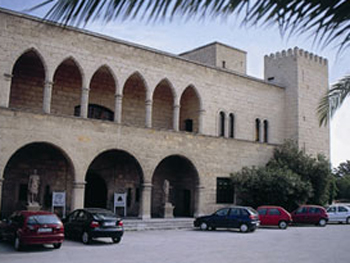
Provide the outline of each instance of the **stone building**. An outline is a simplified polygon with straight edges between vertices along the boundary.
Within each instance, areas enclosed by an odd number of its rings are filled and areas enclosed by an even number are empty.
[[[63,28],[56,24],[5,10],[0,10],[0,190],[1,217],[17,209],[25,209],[28,177],[36,169],[40,177],[39,201],[43,209],[50,209],[52,192],[66,191],[67,212],[87,205],[113,209],[113,197],[115,192],[127,194],[127,217],[147,218],[164,216],[163,184],[166,179],[170,184],[170,200],[174,206],[174,215],[179,218],[207,213],[222,206],[235,202],[234,188],[228,181],[230,173],[240,170],[243,166],[264,165],[272,155],[273,148],[287,139],[293,139],[309,154],[322,153],[329,157],[329,127],[318,127],[316,109],[319,99],[328,90],[328,71],[327,60],[297,48],[265,56],[265,80],[246,75],[246,52],[216,42],[179,55],[175,55],[74,28]]]

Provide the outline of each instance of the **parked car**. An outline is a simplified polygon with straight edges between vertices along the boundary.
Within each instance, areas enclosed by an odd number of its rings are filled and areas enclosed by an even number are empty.
[[[350,224],[350,207],[346,205],[338,204],[334,205],[332,205],[327,208],[327,212],[329,217],[329,222],[336,222],[341,223],[346,222],[344,223]]]
[[[292,217],[294,223],[309,224],[315,224],[321,226],[326,226],[327,223],[329,218],[325,208],[315,205],[303,205],[291,213]]]
[[[259,225],[259,219],[257,211],[249,207],[237,206],[223,208],[210,215],[204,216],[196,218],[194,222],[194,226],[198,227],[202,230],[206,230],[210,229],[214,230],[217,228],[238,228],[242,232],[246,232],[250,231],[253,232]]]
[[[257,208],[259,215],[260,224],[262,225],[269,226],[277,226],[281,229],[286,229],[291,222],[292,222],[292,218],[290,213],[288,212],[283,208],[279,206],[261,206]]]
[[[75,210],[68,215],[64,220],[65,233],[67,237],[80,238],[84,244],[88,244],[94,238],[106,237],[110,237],[114,243],[119,243],[121,240],[124,232],[122,220],[119,218],[112,212],[108,210],[99,208],[87,208],[83,209],[79,209]]]
[[[55,249],[60,248],[64,239],[64,227],[60,219],[54,213],[43,211],[17,211],[8,218],[0,222],[0,238],[13,242],[16,250],[21,250],[25,245],[44,244],[52,244]]]

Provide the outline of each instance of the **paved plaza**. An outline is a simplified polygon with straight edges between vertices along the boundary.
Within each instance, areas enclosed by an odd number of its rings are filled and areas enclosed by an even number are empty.
[[[208,231],[190,230],[142,231],[126,232],[124,238],[120,244],[114,244],[108,239],[98,240],[87,246],[77,241],[66,240],[61,249],[55,250],[50,247],[31,247],[22,252],[16,252],[11,245],[3,242],[0,243],[0,263],[43,263],[82,262],[87,263],[94,262],[145,263],[172,262],[177,263],[184,262],[188,263],[195,262],[212,262],[217,263],[228,262],[281,263],[288,262],[343,263],[350,262],[350,250],[348,245],[350,238],[350,225],[328,225],[324,228],[311,226],[291,227],[286,230],[282,230],[271,228],[262,228],[253,233],[243,234],[237,231],[231,230]]]

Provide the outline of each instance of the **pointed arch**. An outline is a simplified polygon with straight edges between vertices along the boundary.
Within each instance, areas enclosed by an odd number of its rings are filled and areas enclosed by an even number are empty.
[[[202,106],[201,99],[197,90],[193,85],[189,85],[183,92],[181,96],[180,103],[180,130],[182,131],[195,132],[197,133],[199,131],[199,127],[200,123],[199,114],[202,109]]]
[[[108,66],[104,65],[97,69],[91,78],[90,83],[88,114],[88,118],[107,120],[113,121],[114,119],[115,96],[116,92],[116,85],[115,78],[111,70]]]
[[[9,107],[12,108],[22,108],[29,109],[37,111],[42,111],[43,105],[43,101],[44,85],[47,73],[46,70],[46,64],[43,58],[39,52],[34,48],[30,48],[23,52],[18,58],[13,66],[12,71],[13,78],[12,79],[10,92]]]
[[[53,84],[51,107],[51,113],[53,114],[68,115],[72,116],[74,115],[79,116],[80,105],[82,89],[84,81],[84,74],[80,65],[74,58],[70,56],[62,61],[58,66],[55,71],[53,79],[54,85]]]
[[[143,76],[137,71],[132,74],[129,77],[126,81],[123,87],[123,93],[122,116],[122,123],[129,125],[141,127],[145,127],[146,109],[146,104],[147,84]]]
[[[175,102],[175,91],[170,81],[166,78],[159,82],[154,91],[152,101],[153,101],[152,120],[152,124],[154,128],[171,129],[173,128],[173,112],[174,108],[173,106]]]

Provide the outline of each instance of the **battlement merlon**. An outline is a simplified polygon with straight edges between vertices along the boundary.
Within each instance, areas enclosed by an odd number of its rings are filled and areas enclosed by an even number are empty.
[[[313,61],[322,65],[326,65],[328,64],[328,60],[324,58],[304,50],[297,47],[296,47],[293,49],[284,50],[280,52],[272,53],[269,55],[265,55],[265,60],[275,60],[282,59],[288,57],[302,57],[311,61]]]

